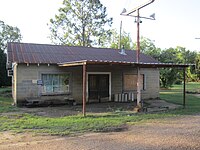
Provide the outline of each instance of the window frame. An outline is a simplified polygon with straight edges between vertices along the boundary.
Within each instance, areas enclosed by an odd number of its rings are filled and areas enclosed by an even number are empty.
[[[53,72],[49,73],[51,72],[42,72],[40,75],[42,82],[43,83],[41,89],[41,95],[60,95],[65,94],[63,95],[71,93],[71,73],[66,72],[62,73]],[[44,88],[43,90],[44,86],[44,81],[42,76],[44,75],[54,75],[63,76],[68,75],[68,79],[69,77],[68,81],[68,85],[66,86],[68,86],[68,90],[66,91],[58,91],[44,92]],[[54,85],[57,86],[61,86],[59,85]]]
[[[131,73],[132,74],[128,73],[124,73],[126,74],[123,74],[123,91],[127,92],[132,91],[136,91],[137,90],[137,74]],[[136,78],[136,79],[135,81],[134,79],[135,83],[134,85],[136,86],[131,85],[133,86],[130,88],[130,86],[127,86],[125,85],[127,81],[126,81],[125,77],[128,76],[130,77],[128,78],[131,78],[130,76],[135,76],[133,77],[132,77],[132,79]],[[146,75],[144,74],[140,74],[141,77],[142,75],[142,81],[143,79],[141,90],[144,90],[142,91],[146,90]]]

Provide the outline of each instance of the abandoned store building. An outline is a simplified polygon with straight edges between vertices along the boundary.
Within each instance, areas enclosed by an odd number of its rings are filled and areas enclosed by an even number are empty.
[[[42,102],[61,103],[71,99],[78,103],[82,103],[84,86],[85,83],[85,92],[86,102],[96,102],[119,101],[132,101],[136,98],[137,84],[137,67],[140,66],[140,71],[141,95],[142,99],[156,98],[159,97],[159,68],[162,64],[151,57],[141,53],[140,56],[140,63],[137,63],[136,58],[136,51],[132,50],[125,50],[123,51],[115,49],[72,46],[23,43],[17,43],[13,42],[8,44],[7,55],[8,55],[7,59],[9,74],[12,78],[12,93],[14,104],[21,105],[29,101]]]

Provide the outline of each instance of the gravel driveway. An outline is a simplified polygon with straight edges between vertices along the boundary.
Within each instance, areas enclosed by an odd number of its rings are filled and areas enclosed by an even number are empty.
[[[200,115],[194,115],[192,116],[185,116],[176,118],[164,119],[160,121],[149,122],[142,124],[129,126],[128,130],[122,132],[100,133],[91,133],[73,137],[44,136],[31,135],[30,133],[17,134],[13,134],[6,132],[0,134],[0,150],[27,150],[89,150],[170,150],[200,150]]]

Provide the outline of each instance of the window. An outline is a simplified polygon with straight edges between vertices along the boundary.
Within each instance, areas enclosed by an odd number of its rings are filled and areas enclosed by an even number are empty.
[[[69,92],[69,74],[42,74],[43,87],[42,92],[46,94],[57,93],[65,93]]]
[[[124,83],[124,90],[127,91],[133,90],[137,90],[137,75],[135,74],[125,74],[123,78],[125,79],[123,79]],[[140,82],[141,90],[144,90],[145,86],[144,88],[144,74],[141,74],[140,77]]]

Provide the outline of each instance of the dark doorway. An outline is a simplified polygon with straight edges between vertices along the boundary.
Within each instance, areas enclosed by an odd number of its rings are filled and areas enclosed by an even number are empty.
[[[108,101],[109,97],[109,74],[89,74],[88,77],[88,101],[92,102],[97,101],[101,102],[102,101],[106,101],[104,100]]]

